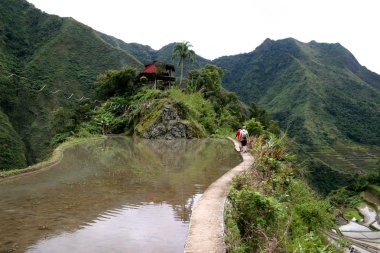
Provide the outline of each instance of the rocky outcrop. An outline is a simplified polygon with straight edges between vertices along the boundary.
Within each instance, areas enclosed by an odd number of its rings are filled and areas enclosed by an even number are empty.
[[[171,104],[165,104],[161,113],[156,122],[151,125],[148,129],[143,135],[144,138],[160,138],[164,139],[169,140],[177,138],[193,138],[193,133],[192,129],[187,122],[181,119],[179,111]]]

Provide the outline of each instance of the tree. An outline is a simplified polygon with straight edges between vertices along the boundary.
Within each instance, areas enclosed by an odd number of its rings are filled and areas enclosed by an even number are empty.
[[[256,104],[252,102],[249,107],[249,118],[254,118],[259,121],[264,128],[266,130],[278,136],[281,132],[278,122],[272,119],[272,116],[264,109],[259,108]]]
[[[198,69],[190,71],[188,76],[190,80],[187,86],[188,90],[193,92],[200,91],[205,94],[205,97],[208,98],[211,94],[215,95],[219,95],[222,89],[221,80],[224,74],[221,68],[211,64],[207,64],[204,68]]]
[[[189,43],[191,42],[183,42],[181,43],[176,43],[176,44],[173,49],[173,54],[172,58],[173,60],[178,59],[178,67],[179,65],[181,70],[180,79],[180,86],[181,88],[183,77],[184,66],[184,62],[187,58],[191,62],[192,62],[195,56],[195,52],[189,48],[191,48],[193,46]]]
[[[109,70],[102,74],[97,77],[96,83],[96,87],[98,98],[102,99],[106,99],[113,96],[122,96],[126,95],[128,96],[132,95],[139,89],[140,85],[138,82],[135,82],[137,75],[137,71],[135,67],[128,66],[124,68],[119,70]]]
[[[249,133],[253,136],[259,136],[263,134],[264,132],[264,128],[261,123],[261,122],[257,120],[254,118],[252,118],[244,123]]]

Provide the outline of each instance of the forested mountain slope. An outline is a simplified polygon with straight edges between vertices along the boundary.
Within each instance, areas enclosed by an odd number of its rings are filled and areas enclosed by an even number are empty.
[[[97,75],[111,68],[119,68],[126,65],[142,67],[142,63],[133,56],[124,51],[109,44],[94,30],[70,18],[62,18],[42,12],[24,0],[3,0],[0,4],[0,111],[0,126],[8,130],[0,132],[1,144],[0,150],[13,150],[14,156],[10,157],[4,157],[1,151],[0,168],[10,168],[21,167],[27,163],[32,163],[43,156],[50,142],[50,138],[54,135],[49,124],[51,120],[52,112],[62,106],[75,107],[78,100],[92,97],[94,92],[92,86]]]
[[[357,173],[377,168],[376,163],[380,156],[380,76],[360,65],[353,55],[340,44],[330,44],[313,42],[305,43],[290,38],[276,41],[268,39],[250,53],[218,58],[212,62],[221,67],[225,73],[223,83],[228,90],[235,91],[244,102],[249,103],[254,102],[270,112],[280,123],[283,130],[299,144],[298,150],[314,158],[308,168],[312,177],[311,181],[322,191],[328,191],[342,185],[347,185]]]
[[[21,167],[42,159],[55,133],[51,124],[54,113],[61,107],[74,109],[82,99],[92,99],[94,94],[94,81],[98,75],[108,69],[118,69],[127,65],[142,69],[145,63],[156,60],[177,65],[172,59],[173,42],[157,51],[148,46],[132,43],[126,43],[118,39],[96,31],[70,18],[62,18],[42,12],[24,0],[3,0],[0,5],[0,126],[2,130],[0,134],[0,168],[5,169]],[[303,43],[293,39],[274,41],[268,39],[251,53],[222,57],[212,61],[197,56],[191,67],[196,68],[212,63],[221,67],[225,73],[222,84],[229,90],[236,92],[245,103],[254,102],[270,111],[280,123],[284,130],[308,151],[318,151],[328,148],[340,146],[362,147],[379,146],[380,140],[380,107],[380,76],[361,66],[350,52],[339,44],[329,44],[313,42]]]
[[[4,131],[0,134],[1,144],[0,151],[11,150],[15,155],[11,157],[0,156],[0,168],[5,169],[21,167],[34,162],[44,157],[54,132],[50,124],[53,112],[60,107],[75,108],[80,100],[94,98],[93,84],[98,75],[109,69],[118,69],[127,65],[142,69],[147,62],[158,60],[173,63],[171,58],[174,43],[168,45],[159,50],[135,43],[126,43],[120,40],[97,31],[70,18],[63,18],[45,13],[37,9],[25,0],[5,0],[0,3],[0,112],[0,125]],[[210,61],[197,56],[197,66],[203,66]]]
[[[280,122],[283,128],[288,130],[289,134],[298,141],[312,147],[328,146],[336,142],[354,141],[361,144],[376,145],[380,144],[380,81],[380,76],[361,66],[350,52],[339,44],[327,44],[314,42],[302,43],[293,39],[274,41],[268,39],[251,53],[233,56],[222,57],[212,62],[222,67],[225,72],[224,83],[228,89],[237,93],[245,103],[254,102],[269,110]]]

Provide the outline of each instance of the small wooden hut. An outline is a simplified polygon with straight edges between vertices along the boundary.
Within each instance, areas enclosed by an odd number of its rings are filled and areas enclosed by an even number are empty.
[[[162,81],[159,83],[161,84],[163,88],[170,87],[171,83],[175,81],[175,77],[172,76],[172,72],[176,71],[175,70],[174,66],[172,65],[156,61],[154,61],[145,65],[145,67],[143,71],[139,74],[139,78],[143,77],[143,76],[147,78],[149,82],[153,82],[156,89],[158,81]]]

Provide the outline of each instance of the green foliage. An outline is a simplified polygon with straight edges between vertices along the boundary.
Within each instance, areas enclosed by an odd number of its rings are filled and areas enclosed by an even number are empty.
[[[7,116],[0,110],[0,155],[1,153],[0,160],[0,170],[6,170],[22,168],[26,165],[26,160],[24,152],[24,146],[20,138],[10,123]]]
[[[330,226],[332,226],[333,214],[329,212],[331,210],[331,206],[328,201],[324,200],[320,200],[315,196],[313,195],[311,191],[304,182],[298,180],[294,180],[290,186],[290,196],[291,202],[293,206],[292,214],[293,218],[293,223],[291,229],[292,232],[295,237],[300,236],[311,231],[316,231],[327,228]]]
[[[272,134],[267,140],[262,137],[254,139],[255,144],[252,150],[256,159],[252,168],[244,175],[236,176],[233,181],[232,188],[228,197],[231,204],[227,213],[228,228],[232,230],[226,233],[230,235],[227,242],[232,242],[227,247],[239,252],[338,252],[334,248],[323,241],[323,230],[333,225],[333,215],[331,211],[331,206],[328,201],[318,199],[304,182],[294,177],[291,161],[295,158],[287,151],[285,137],[278,138]]]
[[[188,76],[187,93],[193,93],[200,92],[206,100],[210,101],[213,106],[216,113],[217,123],[220,126],[224,125],[232,130],[238,128],[243,120],[245,119],[246,111],[245,107],[234,93],[228,92],[222,88],[221,79],[223,75],[223,71],[219,67],[212,65],[207,65],[200,69],[196,69],[189,72]]]
[[[173,60],[178,59],[178,67],[179,65],[181,69],[180,80],[179,86],[181,87],[183,78],[184,66],[185,60],[187,59],[191,62],[193,61],[195,57],[195,52],[189,48],[193,47],[192,46],[189,42],[183,42],[181,43],[176,43],[173,49],[173,53],[172,58]]]
[[[74,110],[69,110],[62,107],[60,107],[54,111],[53,112],[53,116],[52,127],[55,131],[56,133],[60,133],[69,132],[75,130],[76,126],[74,119]]]
[[[340,45],[311,42],[306,44],[290,38],[276,41],[266,40],[254,52],[218,58],[212,62],[221,67],[225,74],[223,78],[223,86],[229,90],[236,92],[245,103],[250,104],[250,116],[259,120],[266,130],[271,131],[267,126],[269,119],[268,115],[261,112],[259,108],[264,108],[280,123],[281,129],[300,145],[298,149],[303,152],[309,152],[310,166],[303,172],[315,189],[324,194],[340,187],[356,184],[350,175],[373,169],[374,161],[369,159],[364,160],[360,154],[355,157],[355,153],[361,152],[365,157],[365,151],[357,151],[358,147],[377,157],[380,132],[379,124],[380,76],[361,66],[350,52]],[[340,151],[334,148],[340,144],[348,148]],[[360,182],[359,187],[365,187]],[[327,154],[318,155],[322,152]]]
[[[290,248],[290,252],[299,253],[324,253],[337,252],[337,251],[333,246],[329,245],[327,245],[322,241],[321,236],[313,232],[312,232],[301,235],[299,238],[296,238]]]
[[[318,190],[318,192],[325,195],[332,191],[337,189],[348,185],[352,182],[353,176],[350,174],[335,170],[329,166],[325,163],[319,160],[314,159],[306,162],[307,169],[307,173],[306,175],[309,182],[314,189]]]
[[[125,129],[127,123],[124,115],[126,108],[130,102],[129,98],[123,97],[116,97],[116,96],[109,99],[99,107],[95,110],[89,112],[90,117],[86,117],[86,121],[82,121],[82,124],[79,131],[83,132],[79,135],[86,135],[86,133],[93,134],[104,134],[102,135],[111,134],[117,134],[122,133]]]
[[[180,124],[185,125],[193,137],[199,137],[210,135],[225,133],[230,131],[240,124],[245,108],[236,95],[225,91],[220,84],[222,73],[221,69],[215,66],[209,65],[202,69],[196,70],[191,73],[197,73],[193,79],[196,83],[200,79],[204,80],[202,88],[198,91],[194,92],[183,92],[179,89],[175,87],[164,91],[154,89],[153,91],[142,84],[141,80],[136,80],[135,75],[135,70],[132,68],[108,71],[97,78],[98,93],[103,99],[107,99],[98,109],[90,113],[92,118],[83,124],[79,131],[83,134],[91,133],[95,134],[124,133],[144,136],[151,129],[156,128],[158,123],[161,127],[163,117],[174,117],[179,117],[175,120],[180,120]],[[174,110],[171,116],[164,114],[169,110]]]
[[[192,133],[194,137],[202,137],[207,134],[207,130],[214,131],[215,121],[214,113],[208,101],[204,100],[200,94],[188,94],[182,93],[178,88],[173,88],[166,91],[146,90],[144,92],[136,94],[132,99],[132,103],[134,110],[126,116],[132,124],[129,124],[130,132],[134,132],[139,135],[143,135],[150,127],[157,123],[161,123],[161,116],[165,108],[170,108],[176,111],[183,125],[184,123]],[[150,93],[152,95],[146,95]]]
[[[228,196],[232,206],[236,213],[235,214],[237,218],[237,224],[243,236],[252,236],[255,232],[258,227],[263,228],[267,228],[275,222],[282,222],[284,215],[283,205],[282,207],[275,199],[268,197],[264,197],[259,193],[254,190],[247,187],[243,187],[239,190],[232,189]]]
[[[202,91],[203,94],[205,94],[205,97],[217,96],[221,91],[222,87],[221,86],[221,79],[224,73],[223,73],[222,69],[214,65],[207,64],[204,68],[193,70],[189,72],[188,77],[189,81],[187,85],[188,90],[193,92],[196,91]]]
[[[261,123],[262,122],[258,121],[254,118],[253,118],[249,120],[245,122],[244,121],[244,126],[245,124],[247,130],[251,135],[255,136],[259,136],[263,134],[264,132],[264,128]]]
[[[54,127],[49,123],[54,120],[53,112],[61,107],[75,117],[82,117],[74,112],[79,105],[78,101],[83,97],[95,101],[95,93],[92,85],[97,75],[107,69],[118,68],[126,65],[141,67],[142,63],[118,46],[106,42],[96,31],[70,18],[62,18],[42,12],[26,1],[12,0],[3,0],[0,7],[0,108],[7,116],[12,127],[18,136],[18,141],[22,141],[21,145],[22,153],[15,152],[15,156],[24,156],[29,164],[34,163],[46,155],[52,142],[54,143],[63,141],[70,134],[62,127],[58,128],[57,123]],[[79,120],[68,117],[75,126]],[[16,167],[26,165],[25,161],[21,163]],[[0,153],[0,161],[3,156],[7,153]]]
[[[228,247],[227,252],[236,253],[240,253],[249,252],[250,246],[242,240],[242,238],[240,234],[240,231],[236,222],[232,217],[232,214],[228,213],[225,215],[226,219],[225,223],[227,228],[226,231],[225,239],[227,246]]]
[[[198,122],[206,129],[208,133],[214,133],[217,128],[216,115],[213,109],[213,105],[207,100],[203,98],[203,96],[200,92],[187,94],[176,88],[173,88],[167,91],[168,95],[177,103],[183,107],[184,107],[183,113],[188,114],[188,118],[189,117]]]
[[[121,133],[124,129],[125,124],[122,118],[121,117],[117,117],[112,113],[108,111],[104,110],[101,110],[94,118],[94,119],[96,123],[102,130],[102,134],[104,135],[114,133],[114,134]]]
[[[357,192],[347,189],[347,187],[343,187],[329,193],[328,197],[327,195],[327,200],[333,205],[339,207],[339,206],[344,207],[348,207],[355,208],[362,200],[362,199],[357,193]]]
[[[114,96],[121,96],[123,95],[130,96],[136,93],[140,86],[139,82],[135,82],[137,74],[137,70],[133,67],[128,66],[120,70],[108,70],[103,74],[99,75],[96,82],[97,88],[97,92],[100,99],[105,99]]]
[[[281,133],[278,122],[272,119],[272,117],[266,110],[259,108],[256,104],[252,102],[249,107],[249,118],[253,118],[260,122],[264,130],[266,130],[271,133],[278,135]],[[262,130],[261,132],[258,134],[262,134]]]
[[[127,111],[124,113],[127,126],[126,127],[126,132],[129,134],[134,134],[135,132],[138,134],[143,134],[154,122],[158,117],[162,109],[164,97],[162,95],[162,91],[154,89],[155,90],[145,89],[147,90],[142,90],[131,97],[129,102],[127,104]],[[152,104],[154,100],[156,103]]]
[[[60,107],[54,111],[53,110],[53,115],[52,119],[50,123],[50,132],[54,133],[53,137],[50,142],[50,149],[55,147],[59,144],[64,142],[70,137],[77,134],[80,125],[89,120],[93,116],[94,112],[93,112],[91,103],[87,102],[83,102],[79,104],[74,108],[70,108]],[[82,132],[80,136],[88,136]]]
[[[364,144],[380,145],[380,131],[378,126],[380,125],[380,114],[377,109],[376,101],[368,102],[366,97],[355,97],[355,93],[351,95],[357,99],[347,99],[342,91],[337,90],[328,94],[328,99],[329,103],[327,107],[329,112],[335,119],[337,128],[348,138],[356,142]],[[354,89],[360,89],[355,83]],[[379,94],[377,91],[373,94]]]
[[[187,41],[184,42],[180,42],[175,44],[173,50],[173,54],[172,58],[178,60],[178,66],[179,66],[187,59],[189,59],[189,61],[192,61],[195,55],[195,52],[189,48],[191,48],[193,46]]]
[[[352,220],[350,219],[354,218],[358,220],[363,219],[363,215],[362,217],[359,212],[357,210],[353,209],[347,209],[345,210],[343,215],[346,220]]]

